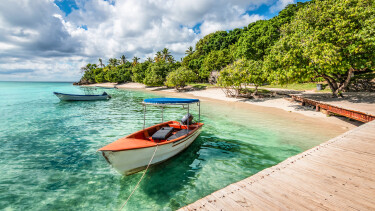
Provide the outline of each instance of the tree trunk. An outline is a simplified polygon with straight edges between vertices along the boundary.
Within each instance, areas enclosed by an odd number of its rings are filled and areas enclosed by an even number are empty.
[[[255,86],[255,90],[253,94],[252,93],[253,96],[257,96],[258,92],[258,86]]]
[[[333,93],[335,93],[337,89],[337,85],[335,81],[331,78],[329,76],[323,75],[322,76],[327,82],[332,92],[332,97],[338,97]]]
[[[351,67],[348,72],[347,76],[344,82],[340,85],[336,91],[336,95],[337,94],[341,97],[343,97],[342,93],[341,93],[349,84],[353,74],[354,71],[355,70]]]
[[[322,75],[322,76],[327,82],[331,89],[332,93],[332,97],[336,98],[338,97],[342,97],[343,99],[342,91],[349,85],[350,81],[351,78],[354,70],[353,68],[350,68],[347,74],[346,78],[344,82],[339,84],[339,82],[335,81],[335,79],[331,77],[326,75]]]

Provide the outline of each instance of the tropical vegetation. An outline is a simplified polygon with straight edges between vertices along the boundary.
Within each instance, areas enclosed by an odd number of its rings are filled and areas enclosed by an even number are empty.
[[[268,20],[262,20],[251,23],[247,26],[229,31],[219,31],[209,34],[198,41],[195,46],[189,46],[180,62],[176,61],[169,50],[165,48],[157,52],[154,58],[147,58],[143,63],[136,55],[130,63],[123,54],[119,59],[113,58],[109,59],[105,67],[101,58],[98,65],[88,64],[82,68],[83,74],[81,82],[86,83],[115,82],[119,83],[133,81],[152,86],[160,86],[165,85],[181,89],[189,82],[200,83],[207,83],[213,71],[219,72],[218,85],[224,88],[236,90],[237,95],[249,85],[256,86],[253,95],[257,94],[257,87],[267,83],[281,85],[310,82],[325,81],[330,88],[334,97],[342,96],[342,92],[351,84],[351,79],[357,75],[374,72],[375,58],[375,3],[371,0],[314,0],[304,3],[290,4],[275,17]]]
[[[189,82],[193,82],[196,80],[197,76],[192,70],[188,69],[185,67],[181,67],[169,73],[166,79],[165,85],[169,87],[173,87],[177,89],[178,90],[184,88],[187,84]]]

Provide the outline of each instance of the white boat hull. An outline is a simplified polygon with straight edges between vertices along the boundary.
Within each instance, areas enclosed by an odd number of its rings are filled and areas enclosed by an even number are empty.
[[[86,101],[101,100],[105,100],[110,99],[110,96],[108,95],[85,95],[69,95],[65,94],[55,93],[55,94],[60,100],[65,101]]]
[[[152,147],[138,149],[134,149],[121,151],[102,151],[103,155],[106,159],[112,166],[115,170],[121,174],[128,175],[142,170],[146,168],[150,161],[155,150],[156,146]],[[157,146],[156,152],[151,164],[156,164],[164,161],[176,155],[185,149],[193,143],[195,139],[199,136],[201,128],[199,128],[191,134],[184,138],[178,141],[165,144]]]

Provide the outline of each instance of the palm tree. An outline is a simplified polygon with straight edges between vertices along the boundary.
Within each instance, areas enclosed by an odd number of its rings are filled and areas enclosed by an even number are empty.
[[[161,61],[162,57],[163,57],[161,52],[159,51],[158,51],[155,56],[155,60],[154,58],[155,62],[157,62]]]
[[[165,61],[167,61],[167,60],[171,55],[168,49],[166,48],[164,48],[161,53],[162,53],[162,56]]]
[[[114,67],[118,65],[119,63],[119,61],[115,58],[110,58],[108,62],[110,66],[113,66]]]
[[[185,52],[185,54],[190,55],[194,53],[193,48],[191,45]]]
[[[121,61],[120,62],[121,64],[125,64],[127,61],[125,55],[122,55],[120,59]]]
[[[149,58],[148,56],[147,61],[152,63],[153,61],[153,60],[150,56]]]
[[[168,62],[170,63],[174,63],[174,61],[175,61],[173,56],[171,54],[167,59]]]
[[[133,63],[132,64],[133,66],[137,65],[139,60],[141,59],[135,56],[133,58]]]
[[[97,68],[97,65],[96,64],[92,64],[88,63],[86,66],[82,67],[81,68],[81,73],[88,71],[90,71]]]
[[[99,58],[99,65],[100,67],[104,67],[104,65],[101,58]]]

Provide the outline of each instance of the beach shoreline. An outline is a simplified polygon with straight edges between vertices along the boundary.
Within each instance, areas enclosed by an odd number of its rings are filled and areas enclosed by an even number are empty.
[[[295,102],[284,96],[284,97],[279,96],[271,98],[252,99],[240,98],[232,98],[226,97],[223,91],[219,88],[210,88],[199,90],[179,92],[172,88],[158,87],[147,87],[146,85],[138,83],[131,82],[129,83],[121,84],[117,85],[116,83],[104,83],[85,85],[83,86],[94,87],[113,88],[122,89],[137,90],[155,93],[167,97],[174,97],[197,98],[203,101],[212,101],[223,102],[228,105],[234,105],[244,107],[247,109],[254,109],[260,112],[270,113],[276,115],[286,116],[294,120],[300,120],[309,122],[311,124],[319,124],[328,126],[328,129],[333,129],[337,126],[342,133],[352,129],[362,124],[362,123],[355,121],[351,121],[344,117],[333,117],[323,113],[317,112],[312,108],[304,106],[297,102]]]

